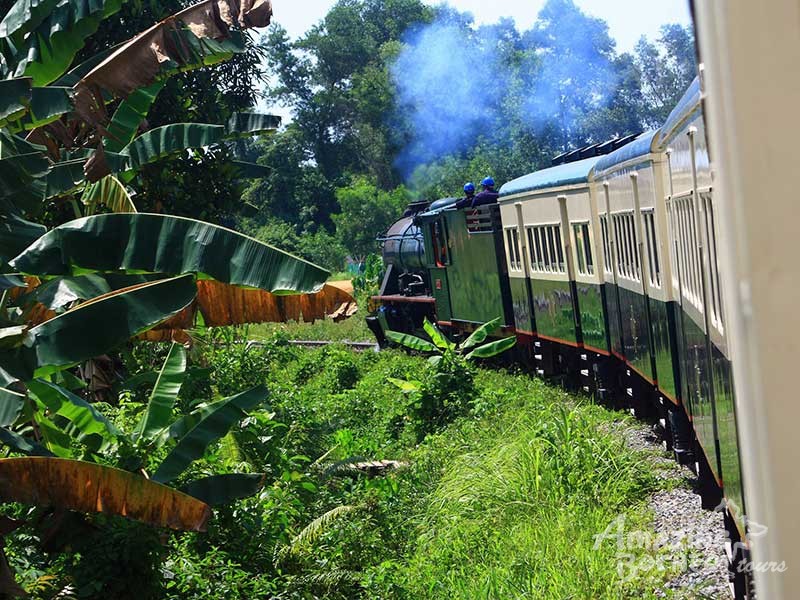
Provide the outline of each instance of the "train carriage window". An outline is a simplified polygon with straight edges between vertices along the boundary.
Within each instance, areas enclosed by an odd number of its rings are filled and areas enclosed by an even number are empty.
[[[649,276],[650,284],[655,287],[661,287],[661,277],[655,220],[655,215],[653,211],[643,212],[644,230],[644,234],[646,239],[648,256]]]
[[[625,277],[630,278],[632,274],[631,268],[632,258],[630,253],[629,234],[627,227],[627,221],[623,215],[619,215],[620,234],[623,251],[623,271]]]
[[[629,264],[629,277],[632,279],[636,279],[637,269],[637,250],[630,215],[625,215],[624,218],[626,238],[626,242],[628,246]]]
[[[617,263],[618,275],[636,282],[641,281],[641,263],[633,213],[613,214],[614,233],[617,249]],[[591,252],[591,242],[587,250]],[[588,234],[588,223],[587,226],[587,239],[589,239]]]
[[[548,269],[551,272],[555,272],[557,263],[558,261],[556,252],[554,232],[552,228],[548,227],[547,226],[546,231],[548,252],[550,259]]]
[[[693,285],[692,287],[696,303],[698,304],[698,308],[702,308],[702,304],[700,299],[702,287],[701,280],[701,266],[699,262],[699,243],[698,226],[696,216],[695,198],[692,194],[688,202],[689,210],[690,235],[691,245],[691,250]]]
[[[538,227],[542,247],[543,255],[543,260],[542,271],[547,272],[551,271],[551,257],[548,243],[547,238],[547,232],[545,227]]]
[[[605,273],[609,274],[613,274],[613,267],[611,257],[608,216],[603,214],[600,218],[603,247],[604,269]]]
[[[702,298],[702,267],[699,254],[700,250],[693,192],[685,196],[673,200],[674,208],[676,215],[679,256],[678,265],[680,272],[679,276],[683,295],[701,314],[704,310]]]
[[[556,253],[558,260],[555,271],[561,273],[566,273],[566,267],[563,242],[562,243],[561,226],[551,226],[553,231],[556,248]]]
[[[522,269],[521,262],[521,255],[519,245],[519,240],[517,230],[513,228],[506,229],[507,254],[508,252],[509,266],[510,270],[518,271]]]
[[[717,238],[715,218],[712,198],[710,194],[702,194],[701,197],[703,205],[705,209],[707,238],[708,240],[709,277],[711,285],[711,290],[709,290],[710,298],[711,315],[714,323],[717,328],[722,332],[724,321],[723,316],[721,282],[719,268]]]
[[[534,238],[534,230],[531,228],[527,228],[526,232],[528,240],[528,245],[530,257],[530,267],[532,271],[538,271],[538,255]]]
[[[689,273],[690,269],[689,230],[687,225],[686,206],[685,198],[677,201],[677,218],[679,227],[680,255],[681,281],[684,292],[688,298],[691,292],[689,283],[691,279]]]
[[[579,274],[584,275],[586,274],[586,263],[584,254],[583,235],[582,229],[580,224],[573,224],[574,248],[577,261],[577,266]]]
[[[620,215],[620,221],[622,232],[621,234],[623,243],[625,260],[624,264],[625,276],[630,279],[634,279],[634,264],[633,249],[627,215]]]
[[[590,234],[589,223],[584,223],[582,226],[583,231],[584,249],[587,267],[587,274],[592,275],[594,274],[594,261],[592,243]]]
[[[612,218],[614,229],[614,234],[616,250],[616,267],[618,276],[624,276],[624,271],[623,265],[624,263],[624,250],[621,241],[621,232],[620,219],[618,215],[614,215]]]
[[[677,241],[675,221],[675,214],[674,203],[671,197],[666,197],[667,224],[668,226],[667,241],[667,245],[670,256],[670,262],[672,270],[672,281],[673,291],[679,288],[678,276],[679,270],[678,271]]]
[[[545,273],[566,273],[560,227],[556,225],[541,225],[527,228],[527,232],[531,257],[531,271]]]
[[[588,223],[578,223],[573,225],[573,230],[575,245],[575,252],[577,259],[579,275],[594,275],[594,269],[591,242]]]

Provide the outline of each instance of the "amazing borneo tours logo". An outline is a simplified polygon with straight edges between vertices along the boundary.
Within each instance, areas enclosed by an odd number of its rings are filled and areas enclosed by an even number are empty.
[[[594,551],[599,551],[614,548],[618,575],[624,584],[655,573],[672,573],[676,574],[696,572],[710,568],[728,568],[727,557],[720,545],[720,553],[709,553],[703,549],[702,538],[691,532],[676,530],[655,534],[649,531],[628,528],[626,515],[620,515],[609,524],[603,532],[595,535]],[[733,541],[726,532],[732,557],[747,556],[747,550],[753,541],[768,535],[768,527],[746,519],[748,532],[747,541]],[[783,573],[788,569],[785,561],[760,563],[749,560],[737,560],[737,568],[740,573],[766,572]]]

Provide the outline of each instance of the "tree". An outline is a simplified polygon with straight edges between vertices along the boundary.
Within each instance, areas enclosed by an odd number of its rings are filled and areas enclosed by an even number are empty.
[[[388,192],[379,189],[374,181],[364,178],[358,178],[348,186],[337,190],[337,199],[342,210],[332,217],[337,227],[337,234],[347,250],[360,259],[378,250],[377,237],[386,232],[389,228],[402,214],[409,201],[409,195],[406,189],[402,186]]]
[[[650,110],[649,119],[653,122],[660,124],[667,118],[688,87],[697,75],[697,57],[693,32],[692,28],[674,24],[662,27],[661,36],[655,44],[643,37],[637,44],[635,62],[641,74],[641,88],[646,103]]]
[[[267,51],[275,82],[268,90],[269,97],[292,108],[302,141],[325,178],[335,182],[346,173],[367,174],[378,179],[386,187],[394,187],[399,181],[398,174],[386,165],[393,165],[396,149],[393,136],[383,120],[393,102],[387,67],[397,52],[397,43],[412,25],[431,20],[433,12],[418,0],[340,0],[324,19],[297,42],[291,42],[285,30],[274,26],[268,38]]]
[[[265,176],[252,182],[243,198],[260,212],[258,219],[264,222],[277,218],[291,223],[298,233],[308,232],[313,233],[319,230],[333,230],[333,225],[330,216],[336,209],[336,200],[332,184],[312,161],[313,153],[304,145],[303,136],[296,123],[292,123],[282,132],[263,138],[256,143],[255,151],[259,153],[258,163],[268,169]]]
[[[535,128],[542,130],[555,125],[561,138],[558,145],[562,151],[591,142],[603,141],[602,137],[588,127],[587,121],[595,111],[608,105],[611,91],[615,88],[617,76],[614,64],[615,42],[610,36],[607,23],[601,19],[587,16],[575,4],[573,0],[548,0],[540,12],[538,19],[532,30],[526,35],[528,44],[537,50],[541,61],[538,73],[530,89],[530,100],[526,106]]]

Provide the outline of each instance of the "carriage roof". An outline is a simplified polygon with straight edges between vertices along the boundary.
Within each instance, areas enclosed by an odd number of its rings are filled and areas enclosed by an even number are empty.
[[[499,191],[501,198],[513,195],[537,190],[583,184],[588,183],[591,172],[600,157],[593,157],[578,161],[565,164],[532,173],[507,183]]]
[[[657,151],[657,141],[660,130],[652,130],[642,134],[635,140],[612,153],[601,158],[596,165],[594,171],[594,175],[598,176],[611,170],[618,165],[647,156],[653,152]]]

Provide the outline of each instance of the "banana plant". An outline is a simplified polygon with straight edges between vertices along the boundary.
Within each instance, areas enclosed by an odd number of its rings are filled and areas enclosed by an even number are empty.
[[[126,0],[98,0],[89,4],[75,0],[16,0],[0,22],[0,134],[0,198],[5,197],[14,206],[1,210],[15,219],[0,219],[0,262],[24,248],[30,237],[15,241],[14,253],[2,249],[4,229],[12,231],[26,225],[18,220],[36,213],[46,199],[88,190],[89,186],[111,175],[124,182],[143,164],[173,153],[241,135],[273,130],[280,123],[276,117],[249,114],[236,116],[226,125],[177,125],[157,144],[150,143],[154,136],[134,138],[166,79],[177,73],[219,63],[245,50],[244,29],[268,26],[272,15],[270,0],[206,0],[190,6],[122,44],[73,67],[74,57],[102,20],[115,14]],[[122,100],[111,118],[106,107],[115,100]],[[107,207],[122,199],[117,190]],[[193,136],[180,135],[180,130],[193,129]],[[243,165],[242,173],[248,173],[250,165]],[[123,204],[130,211],[130,201]]]
[[[394,343],[415,351],[432,355],[428,360],[433,366],[437,366],[448,356],[458,356],[470,361],[481,359],[486,359],[501,355],[515,346],[516,340],[514,336],[486,343],[490,335],[499,329],[502,323],[502,318],[497,318],[479,327],[461,344],[456,344],[450,341],[438,327],[426,318],[423,327],[431,341],[414,336],[390,330],[386,332],[387,338]]]
[[[207,507],[224,504],[254,494],[263,486],[265,474],[235,474],[217,475],[188,482],[179,490],[167,486],[177,479],[216,442],[222,438],[252,410],[264,404],[268,396],[266,388],[260,386],[232,397],[201,405],[192,413],[176,418],[174,407],[187,372],[186,351],[181,345],[173,344],[155,382],[146,408],[138,424],[130,434],[122,432],[96,408],[47,376],[37,378],[27,383],[28,392],[17,412],[3,416],[0,438],[17,453],[28,458],[0,459],[0,501],[12,501],[88,513],[99,512],[122,515],[157,526],[196,530],[203,529],[210,515]],[[113,462],[121,447],[132,449],[140,460],[126,459],[127,472],[98,464]],[[172,446],[151,477],[144,471],[145,458]],[[40,434],[40,442],[27,441],[18,432],[28,421],[33,421]],[[75,447],[83,448],[82,461],[75,461]],[[163,506],[176,508],[176,516],[170,518]],[[149,506],[150,501],[162,508]]]

